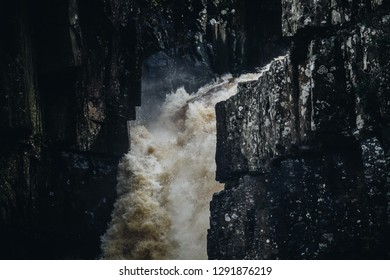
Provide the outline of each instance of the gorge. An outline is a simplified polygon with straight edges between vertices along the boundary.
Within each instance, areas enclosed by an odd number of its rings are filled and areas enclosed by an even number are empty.
[[[0,4],[0,115],[1,146],[0,183],[0,258],[6,259],[185,258],[234,259],[366,259],[389,258],[390,184],[390,97],[389,93],[390,5],[386,0],[243,0],[43,0],[35,1],[20,0]],[[140,197],[145,201],[157,193],[158,199],[148,204],[152,210],[139,210],[142,219],[151,221],[142,226],[124,208]],[[145,239],[147,250],[136,249],[142,242],[134,241],[134,231],[142,228],[151,234],[150,239]],[[207,178],[207,187],[189,177],[185,166],[189,161],[200,170],[194,176]],[[135,189],[134,180],[142,181],[140,192],[154,190],[152,196],[125,197]],[[185,189],[172,192],[162,182],[176,178]],[[194,256],[178,253],[190,243],[201,244],[201,248],[193,248]],[[178,162],[168,166],[162,154],[167,152]],[[186,127],[191,116],[196,120],[213,120]],[[202,212],[201,226],[192,218],[196,212]],[[187,147],[193,159],[180,152],[179,146]],[[130,125],[131,147],[127,128],[129,120],[136,120],[137,125]],[[146,172],[141,180],[135,172],[136,167]],[[129,224],[115,223],[125,216],[129,219]],[[242,73],[257,73],[258,77],[248,76],[239,78]],[[166,172],[152,173],[163,166]],[[194,142],[187,142],[187,136],[193,136]],[[216,170],[211,169],[215,156]],[[207,204],[212,197],[209,215]],[[171,239],[171,229],[177,230]]]

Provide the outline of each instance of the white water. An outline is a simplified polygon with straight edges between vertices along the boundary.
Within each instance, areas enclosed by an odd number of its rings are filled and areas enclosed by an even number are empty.
[[[227,75],[219,81],[201,88],[196,94],[190,95],[182,88],[167,97],[161,109],[161,114],[158,121],[147,127],[140,125],[131,128],[131,150],[120,163],[117,188],[118,196],[112,216],[112,221],[106,234],[102,239],[103,256],[108,259],[207,259],[206,245],[207,231],[209,227],[209,204],[213,193],[220,191],[224,186],[215,181],[215,160],[216,138],[215,104],[237,93],[237,83],[257,79],[261,74],[247,74],[235,79]]]

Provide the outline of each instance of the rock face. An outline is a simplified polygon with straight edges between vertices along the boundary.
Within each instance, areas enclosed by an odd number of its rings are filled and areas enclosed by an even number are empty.
[[[116,165],[120,156],[128,149],[127,120],[134,118],[135,106],[140,104],[140,60],[139,33],[136,27],[137,13],[131,6],[131,2],[115,1],[44,1],[33,2],[21,0],[1,4],[0,24],[2,41],[0,48],[0,115],[1,146],[0,187],[0,236],[1,258],[93,258],[98,255],[99,237],[104,231],[109,218],[115,196]]]
[[[390,17],[389,4],[379,1],[283,1],[283,32],[292,38],[292,46],[287,55],[276,59],[264,69],[262,75],[257,82],[242,84],[238,94],[227,101],[217,104],[217,180],[226,183],[225,190],[214,196],[211,205],[211,226],[208,236],[208,254],[211,259],[373,259],[390,257],[390,245],[388,239],[390,210],[389,206],[390,122],[389,114],[390,102],[389,64],[387,58],[390,54]]]
[[[135,107],[141,104],[141,83],[145,105],[155,92],[167,92],[183,84],[189,89],[195,89],[218,73],[232,72],[237,73],[264,63],[280,53],[285,45],[280,24],[281,2],[268,0],[258,2],[231,0],[223,1],[209,0],[161,0],[157,1],[135,0],[42,0],[36,1],[18,0],[0,4],[0,131],[1,135],[0,160],[0,258],[60,258],[99,258],[100,236],[105,232],[115,198],[117,160],[128,150],[127,121],[135,118]]]
[[[274,60],[257,83],[242,84],[239,95],[217,107],[218,123],[217,179],[226,183],[226,191],[214,197],[209,238],[209,258],[387,257],[388,208],[389,128],[389,66],[387,60],[389,49],[389,6],[387,1],[211,0],[42,0],[36,1],[18,0],[0,4],[0,133],[0,258],[99,258],[100,236],[106,230],[115,197],[117,160],[128,150],[127,121],[135,118],[135,107],[141,105],[141,85],[146,106],[156,92],[167,92],[183,84],[191,91],[212,78],[215,73],[239,73],[265,64],[288,49],[290,54]]]
[[[282,18],[283,34],[287,36],[293,36],[301,30],[309,28],[317,28],[335,26],[342,26],[349,23],[354,23],[372,11],[382,7],[383,0],[356,0],[354,1],[348,0],[282,0],[283,12]]]

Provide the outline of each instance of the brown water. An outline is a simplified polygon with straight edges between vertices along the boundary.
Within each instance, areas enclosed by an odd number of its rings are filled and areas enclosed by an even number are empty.
[[[257,79],[260,74],[247,74],[235,79],[226,76],[218,82],[203,87],[196,94],[189,95],[183,88],[169,95],[162,107],[160,116],[157,122],[147,126],[138,125],[131,128],[131,150],[123,159],[119,167],[117,191],[118,195],[109,229],[102,239],[102,249],[105,259],[207,259],[206,245],[207,231],[209,227],[209,203],[214,193],[222,189],[223,185],[215,181],[216,122],[215,117],[215,103],[225,100],[236,93],[238,82]]]

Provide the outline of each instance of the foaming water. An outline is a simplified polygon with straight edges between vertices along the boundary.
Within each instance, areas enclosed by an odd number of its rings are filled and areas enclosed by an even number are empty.
[[[118,198],[115,204],[110,226],[102,241],[103,258],[112,259],[207,259],[206,241],[209,224],[209,204],[212,194],[221,190],[224,186],[215,181],[216,122],[215,117],[215,104],[237,93],[237,83],[257,79],[261,74],[247,74],[237,78],[226,76],[216,83],[204,86],[195,94],[190,95],[182,88],[167,96],[166,100],[161,109],[161,115],[157,121],[147,126],[138,125],[131,128],[131,151],[122,159],[119,168],[117,192]]]

